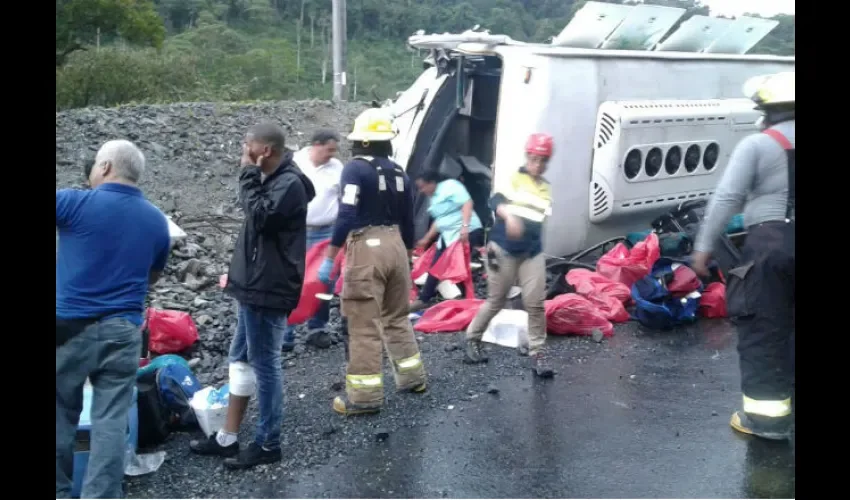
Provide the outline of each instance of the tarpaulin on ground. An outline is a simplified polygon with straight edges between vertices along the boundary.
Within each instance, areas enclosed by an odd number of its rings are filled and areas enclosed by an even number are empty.
[[[548,333],[558,335],[574,334],[579,335],[591,335],[594,329],[599,329],[605,337],[613,336],[613,325],[590,299],[577,294],[568,293],[557,296],[550,300],[545,301],[545,310],[547,329]]]
[[[479,309],[485,301],[480,299],[461,299],[459,300],[447,300],[439,303],[431,307],[425,311],[417,322],[414,328],[417,331],[425,333],[451,333],[465,330],[473,320]]]
[[[610,251],[601,257],[597,263],[597,272],[603,276],[631,287],[636,281],[648,275],[653,265],[660,256],[660,250],[658,236],[654,233],[650,233],[645,239],[637,244],[630,251],[624,243],[619,243]]]

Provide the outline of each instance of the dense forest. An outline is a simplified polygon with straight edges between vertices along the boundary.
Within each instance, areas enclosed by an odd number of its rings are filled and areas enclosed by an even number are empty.
[[[56,109],[97,105],[112,106],[130,102],[229,101],[329,98],[332,91],[332,63],[330,55],[331,0],[56,0]],[[543,42],[558,34],[585,0],[347,0],[349,97],[355,101],[389,97],[410,84],[422,70],[421,55],[406,46],[406,39],[419,29],[439,33],[464,31],[477,24],[493,33],[506,34],[517,40]],[[779,26],[750,52],[771,54],[794,55],[795,40],[795,16],[778,15]],[[686,18],[694,14],[709,15],[709,9],[695,0],[645,0],[645,3],[687,8]],[[602,0],[612,3],[629,3],[629,0]]]

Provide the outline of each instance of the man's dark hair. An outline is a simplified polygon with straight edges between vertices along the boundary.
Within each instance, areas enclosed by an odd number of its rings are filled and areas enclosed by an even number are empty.
[[[338,134],[334,131],[330,129],[320,129],[314,132],[310,140],[311,144],[315,144],[324,145],[331,141],[340,142],[340,138]]]
[[[352,144],[352,152],[354,156],[362,156],[385,157],[389,158],[393,153],[392,146],[389,141],[371,141],[367,142],[355,141]]]
[[[429,170],[422,171],[417,177],[417,179],[427,183],[440,183],[443,179],[437,170]]]
[[[277,124],[270,122],[264,122],[254,126],[249,129],[248,134],[255,140],[271,147],[276,153],[282,153],[285,149],[285,134],[282,128]]]

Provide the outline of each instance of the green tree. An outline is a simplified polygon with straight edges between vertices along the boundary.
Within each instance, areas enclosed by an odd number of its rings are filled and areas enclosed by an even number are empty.
[[[168,102],[194,100],[240,101],[262,99],[330,98],[332,92],[330,0],[57,0],[57,52],[56,99],[58,108],[95,105],[113,105],[125,102]],[[424,51],[409,50],[405,42],[419,28],[429,33],[460,32],[478,25],[494,34],[506,34],[520,41],[546,43],[566,26],[574,13],[584,5],[586,0],[348,0],[348,80],[352,90],[356,67],[357,100],[387,99],[410,85],[421,72]],[[795,44],[794,16],[775,16],[780,24],[750,52],[766,54],[793,55]],[[709,15],[709,8],[697,0],[644,0],[644,3],[685,8],[681,22],[694,15]],[[78,51],[98,40],[102,50]],[[601,0],[610,3],[633,4],[635,0]],[[638,48],[636,41],[628,39],[622,48]],[[303,24],[299,32],[302,4],[304,8]]]
[[[162,18],[158,14],[153,3],[148,0],[56,0],[56,67],[62,66],[70,54],[87,46],[98,42],[102,39],[106,41],[120,39],[130,44],[147,45],[159,48],[163,42],[166,33]]]

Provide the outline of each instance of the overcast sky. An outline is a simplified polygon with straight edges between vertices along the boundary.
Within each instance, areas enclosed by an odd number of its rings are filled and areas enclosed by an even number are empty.
[[[712,15],[732,15],[736,16],[741,15],[747,12],[756,13],[768,17],[778,14],[795,14],[795,0],[702,0],[702,3],[710,7]]]

